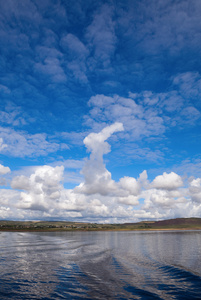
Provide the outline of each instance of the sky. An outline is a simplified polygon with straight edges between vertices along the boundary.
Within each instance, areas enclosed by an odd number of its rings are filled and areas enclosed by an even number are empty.
[[[85,0],[68,1],[60,0],[0,0],[0,219],[15,220],[59,220],[104,223],[118,223],[168,219],[180,217],[201,217],[201,59],[201,0],[103,0],[99,1]]]

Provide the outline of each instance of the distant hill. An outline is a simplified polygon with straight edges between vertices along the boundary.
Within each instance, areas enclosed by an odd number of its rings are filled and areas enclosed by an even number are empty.
[[[155,221],[155,222],[151,224],[153,228],[162,227],[182,227],[186,228],[193,227],[201,227],[201,218],[175,218],[177,219],[172,219],[159,221]]]
[[[112,224],[101,224],[91,223],[56,221],[8,221],[4,220],[0,221],[0,231],[6,230],[13,231],[93,231],[116,230],[164,230],[199,229],[201,230],[201,218],[177,218],[173,219],[158,221],[144,221],[136,223]]]

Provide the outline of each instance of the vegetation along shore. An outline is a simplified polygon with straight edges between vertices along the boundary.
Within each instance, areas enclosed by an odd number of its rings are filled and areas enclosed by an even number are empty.
[[[158,221],[144,221],[136,223],[111,224],[84,223],[78,222],[56,221],[16,221],[0,220],[0,231],[99,231],[122,230],[201,230],[201,218],[177,218],[175,219],[166,220]]]

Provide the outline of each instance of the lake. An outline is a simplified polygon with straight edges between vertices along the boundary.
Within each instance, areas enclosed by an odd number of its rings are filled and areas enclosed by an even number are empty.
[[[77,299],[182,299],[201,299],[201,231],[112,231],[110,232],[0,232],[0,299]]]

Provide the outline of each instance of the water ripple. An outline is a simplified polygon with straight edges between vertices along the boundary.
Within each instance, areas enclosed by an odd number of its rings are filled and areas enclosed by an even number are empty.
[[[201,299],[201,252],[199,251],[201,243],[201,233],[168,233],[110,232],[103,232],[69,233],[65,232],[57,233],[10,233],[3,232],[0,237],[1,244],[0,249],[1,253],[0,260],[0,299],[41,299],[45,300],[60,299],[118,299],[122,300],[131,299],[162,299],[166,300]]]

